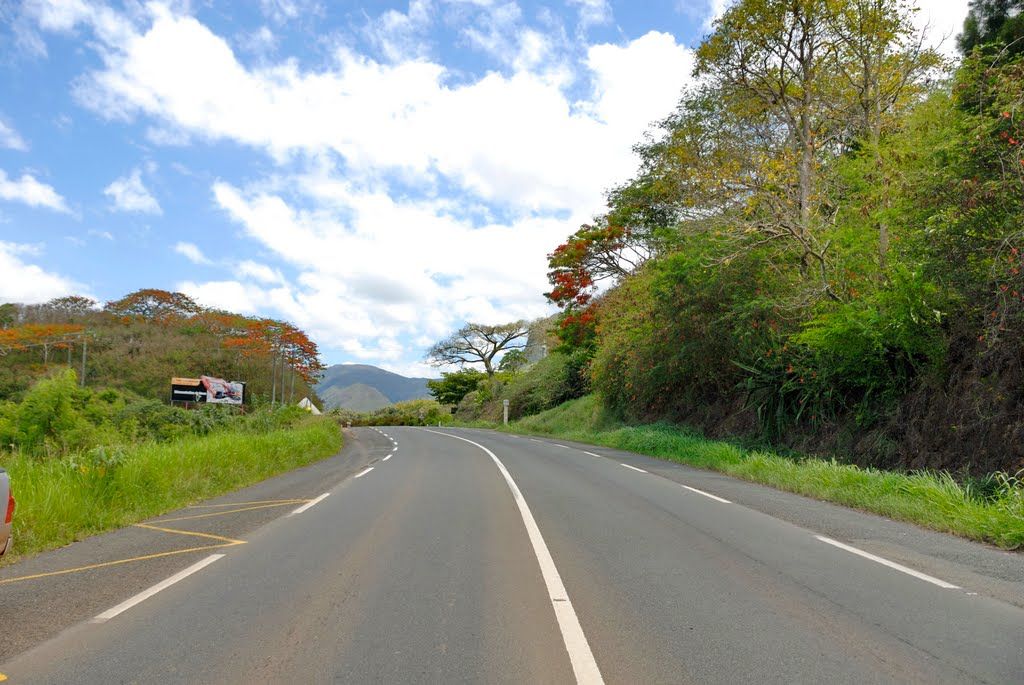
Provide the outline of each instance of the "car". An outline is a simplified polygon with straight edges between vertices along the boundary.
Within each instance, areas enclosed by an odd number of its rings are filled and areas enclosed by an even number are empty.
[[[13,496],[9,477],[6,471],[0,466],[0,503],[6,502],[6,506],[3,520],[0,524],[0,557],[10,551],[12,544],[12,537],[13,515],[15,507],[15,500]]]

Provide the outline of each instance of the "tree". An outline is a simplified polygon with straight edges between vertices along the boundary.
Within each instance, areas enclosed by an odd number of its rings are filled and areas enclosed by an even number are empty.
[[[428,350],[426,357],[428,361],[436,366],[475,364],[483,364],[488,377],[492,378],[495,372],[494,359],[501,351],[524,348],[530,330],[526,321],[520,320],[511,323],[496,325],[468,323],[450,336],[438,342]]]
[[[849,120],[848,145],[859,145],[873,160],[872,181],[879,189],[888,186],[886,164],[881,151],[882,136],[895,128],[924,92],[923,83],[925,75],[943,62],[935,51],[923,47],[923,35],[914,28],[909,7],[904,0],[851,0],[839,4],[831,14],[830,29],[837,39],[834,49],[834,65],[838,75],[838,101],[851,110],[836,114]],[[888,194],[884,192],[876,204],[874,224],[878,234],[878,261],[880,278],[885,279],[890,238],[890,228],[884,216],[888,207]]]
[[[711,79],[720,85],[719,96],[733,116],[746,119],[755,126],[766,144],[749,151],[760,164],[759,174],[769,185],[772,193],[760,207],[769,213],[758,223],[768,239],[781,239],[798,246],[801,272],[806,275],[815,263],[820,271],[823,291],[834,298],[826,276],[828,244],[820,240],[819,224],[823,198],[819,187],[820,155],[830,144],[835,131],[828,56],[834,45],[828,31],[829,7],[827,0],[743,0],[729,9],[717,22],[715,32],[699,46],[696,76]]]
[[[188,317],[200,312],[202,308],[191,298],[183,293],[173,292],[157,289],[141,289],[116,300],[107,302],[104,309],[115,316],[124,317],[140,317],[146,320],[159,321],[169,321],[175,319]]]
[[[651,257],[652,251],[646,241],[628,228],[609,224],[606,217],[602,217],[593,224],[585,224],[548,256],[550,270],[547,277],[553,288],[546,296],[554,303],[564,307],[583,306],[590,300],[599,282],[608,279],[621,279],[634,271]]]
[[[441,379],[427,381],[427,385],[430,393],[440,404],[449,405],[458,405],[467,394],[476,390],[481,382],[486,378],[486,374],[478,370],[470,368],[465,368],[455,372],[444,372]]]
[[[87,297],[74,295],[70,295],[52,299],[45,304],[45,307],[55,312],[68,316],[73,316],[85,314],[92,310],[97,305],[96,301]]]
[[[529,361],[523,349],[512,349],[507,352],[502,357],[498,366],[498,370],[502,372],[507,372],[514,375],[524,368],[529,362]]]
[[[989,52],[1000,52],[1008,56],[1024,54],[1024,0],[971,0],[968,14],[964,23],[963,32],[957,39],[958,47],[963,54],[967,55],[977,48]]]

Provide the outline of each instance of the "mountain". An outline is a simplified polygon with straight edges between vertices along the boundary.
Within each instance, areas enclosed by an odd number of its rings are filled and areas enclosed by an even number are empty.
[[[398,402],[429,397],[426,384],[429,378],[410,378],[369,365],[355,364],[339,364],[327,368],[316,388],[317,394],[323,401],[325,408],[343,408],[358,411],[369,411]]]

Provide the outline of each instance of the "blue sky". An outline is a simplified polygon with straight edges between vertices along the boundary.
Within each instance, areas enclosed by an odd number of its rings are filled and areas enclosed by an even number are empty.
[[[629,177],[636,165],[630,149],[653,121],[667,115],[690,78],[692,50],[727,0],[551,0],[414,0],[410,2],[329,2],[325,0],[275,0],[105,3],[86,0],[29,0],[0,6],[0,301],[39,302],[70,292],[107,300],[145,286],[184,291],[206,305],[291,320],[315,336],[328,363],[364,362],[406,373],[436,373],[421,364],[424,347],[467,320],[495,323],[551,313],[544,301],[546,253],[602,208],[602,190]],[[966,0],[923,2],[920,23],[928,23],[935,43],[957,30],[966,11]]]

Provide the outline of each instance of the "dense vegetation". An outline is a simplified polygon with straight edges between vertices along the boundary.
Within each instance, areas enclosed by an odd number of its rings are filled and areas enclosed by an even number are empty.
[[[607,410],[594,396],[587,396],[522,420],[509,427],[513,431],[552,436],[627,450],[717,471],[801,494],[858,508],[1012,549],[1024,548],[1024,485],[1017,478],[999,473],[987,477],[959,482],[946,473],[919,472],[908,474],[859,467],[831,460],[801,459],[778,455],[769,450],[752,450],[727,442],[710,440],[680,427],[663,423],[640,426],[624,424]]]
[[[331,411],[330,415],[337,418],[341,423],[356,426],[425,426],[452,423],[452,416],[450,410],[433,400],[425,399],[418,399],[395,403],[371,412],[361,412],[344,409],[335,409]]]
[[[297,401],[306,396],[316,399],[311,389],[321,368],[317,347],[302,331],[285,322],[247,317],[228,312],[203,308],[184,294],[144,288],[101,306],[85,297],[68,296],[39,305],[0,304],[0,400],[20,398],[34,381],[59,368],[75,368],[87,387],[122,389],[148,399],[168,399],[171,377],[209,375],[247,382],[247,395],[256,404],[273,401]]]
[[[10,472],[17,497],[16,552],[20,554],[47,549],[102,530],[125,525],[181,505],[255,482],[274,474],[335,453],[342,442],[338,425],[329,419],[315,420],[293,405],[283,406],[308,394],[320,367],[316,346],[301,331],[286,323],[203,309],[184,294],[143,289],[102,306],[82,297],[67,297],[32,306],[7,304],[0,308],[0,464]],[[248,381],[249,405],[244,408],[210,404],[187,409],[168,404],[171,377],[203,374]]]
[[[608,193],[608,210],[550,254],[550,299],[561,306],[561,355],[552,367],[573,358],[607,410],[627,421],[686,423],[716,435],[743,435],[878,466],[983,473],[1024,469],[1024,304],[1024,55],[1019,12],[987,0],[974,3],[961,44],[967,52],[955,66],[925,48],[902,0],[741,0],[726,12],[697,50],[697,85],[685,92],[675,111],[636,149],[642,161],[637,176]],[[551,405],[526,394],[524,412]],[[587,391],[582,382],[569,395]]]
[[[313,417],[295,406],[266,407],[245,413],[228,406],[210,405],[188,410],[118,390],[81,388],[73,370],[64,370],[33,384],[18,402],[0,402],[0,465],[10,472],[17,498],[15,552],[24,554],[58,546],[90,534],[131,523],[200,499],[219,494],[336,453],[342,442],[337,422]]]

